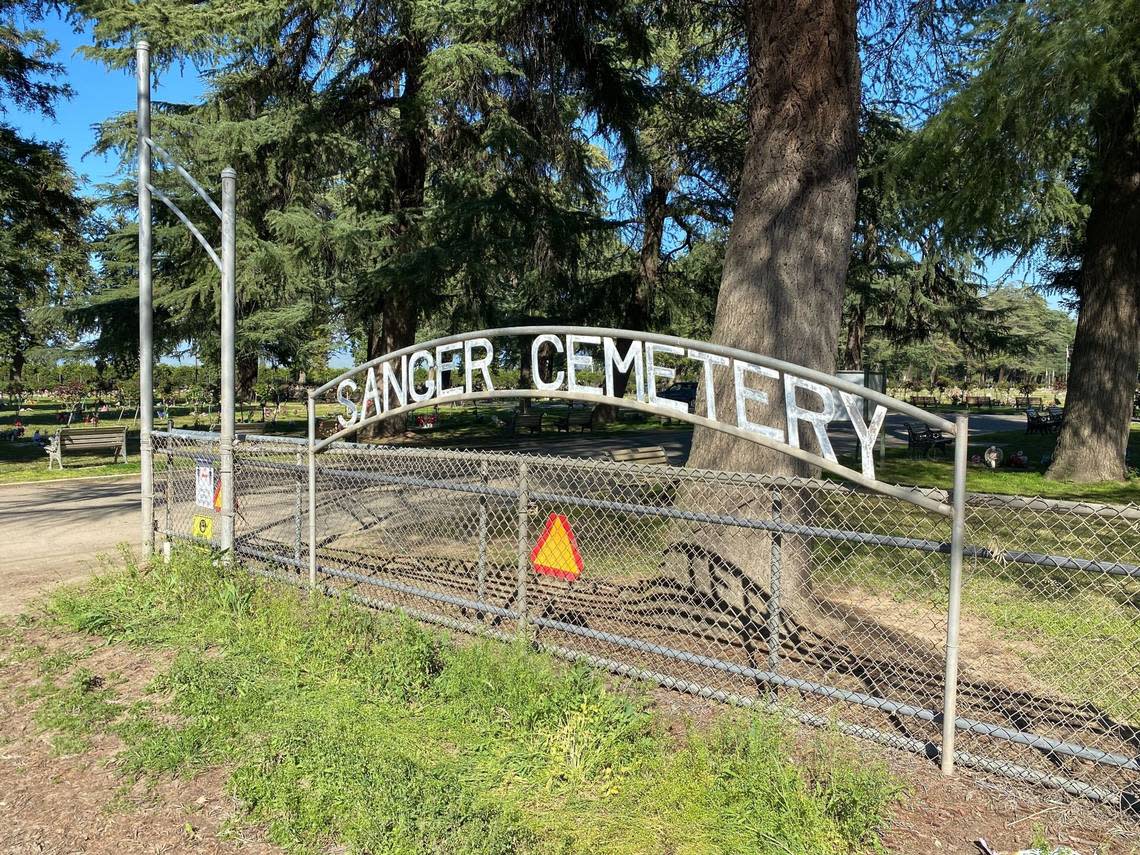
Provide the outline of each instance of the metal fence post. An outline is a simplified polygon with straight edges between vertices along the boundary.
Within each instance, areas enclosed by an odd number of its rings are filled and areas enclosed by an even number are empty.
[[[941,770],[945,776],[953,773],[955,760],[956,712],[963,550],[964,540],[967,460],[968,452],[968,417],[963,414],[956,417],[954,467],[954,481],[952,501],[952,523],[945,665],[941,760]]]
[[[781,632],[781,557],[782,535],[779,531],[773,531],[771,537],[771,579],[768,609],[768,671],[774,674],[778,673],[780,658]],[[782,496],[778,489],[773,489],[771,493],[772,503],[772,522],[781,522]],[[771,702],[776,703],[778,693],[777,688],[772,686],[769,696]]]
[[[151,249],[152,241],[150,120],[151,116],[149,44],[141,40],[136,46],[138,189],[139,267],[139,355],[140,401],[141,521],[143,560],[148,559],[154,552],[153,463],[151,434],[153,429],[153,310],[151,264]]]
[[[170,563],[172,544],[172,533],[173,469],[172,436],[169,431],[173,428],[172,422],[168,427],[168,434],[165,440],[166,448],[166,464],[164,520],[163,557],[166,563]]]
[[[488,520],[488,498],[484,492],[479,498],[478,535],[477,595],[481,603],[485,599],[487,548]],[[480,483],[485,489],[489,482],[489,468],[487,462],[480,462]]]
[[[221,235],[222,239],[221,316],[221,394],[220,456],[222,499],[222,530],[221,545],[226,563],[232,561],[234,542],[234,515],[235,499],[233,461],[235,422],[235,329],[236,316],[235,245],[236,171],[229,167],[222,171]]]
[[[528,621],[527,610],[527,581],[529,558],[528,518],[529,514],[528,469],[526,461],[521,461],[519,465],[518,482],[518,514],[517,527],[518,539],[517,562],[517,605],[519,614],[518,629],[520,635],[525,635]]]
[[[301,560],[302,542],[302,504],[303,480],[301,472],[302,460],[302,455],[299,451],[295,456],[295,461],[297,469],[294,479],[294,538],[293,559],[299,564]]]
[[[308,436],[308,496],[309,518],[308,522],[309,534],[309,586],[315,590],[317,577],[316,542],[316,465],[315,461],[316,425],[316,400],[310,395],[307,400]]]

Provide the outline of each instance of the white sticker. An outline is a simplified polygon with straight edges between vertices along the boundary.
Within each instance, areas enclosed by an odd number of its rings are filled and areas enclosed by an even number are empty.
[[[215,483],[214,468],[212,464],[198,460],[196,468],[195,493],[195,502],[197,506],[214,510],[214,491]]]

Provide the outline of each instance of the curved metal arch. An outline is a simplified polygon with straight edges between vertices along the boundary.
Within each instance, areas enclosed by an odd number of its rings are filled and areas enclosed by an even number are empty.
[[[819,371],[770,357],[732,347],[662,334],[613,328],[544,325],[495,328],[449,335],[396,350],[349,369],[322,385],[309,391],[309,397],[315,398],[358,373],[420,350],[425,350],[474,338],[517,337],[544,335],[593,335],[618,339],[633,339],[654,343],[697,349],[710,354],[762,366],[854,394],[953,435],[958,431],[954,423],[884,394]],[[517,397],[556,397],[544,390],[526,390],[532,394]],[[608,397],[605,403],[614,403]]]
[[[450,335],[402,348],[349,369],[326,383],[309,391],[308,396],[314,405],[319,396],[361,373],[421,350],[428,350],[477,338],[527,337],[542,335],[586,335],[628,339],[694,349],[710,354],[765,367],[851,393],[897,412],[901,412],[934,427],[956,434],[957,425],[878,392],[812,369],[735,348],[667,335],[611,328],[565,327],[545,325],[489,329]],[[623,399],[618,405],[629,409],[668,417],[709,428],[762,445],[813,465],[869,490],[903,500],[943,516],[951,516],[952,507],[915,490],[879,481],[837,462],[739,427],[692,413],[670,410],[644,401]],[[460,393],[408,403],[354,422],[322,440],[309,437],[313,455],[372,424],[442,402],[455,403],[471,401],[541,397],[598,404],[616,404],[613,397],[566,390],[526,389],[495,389]]]

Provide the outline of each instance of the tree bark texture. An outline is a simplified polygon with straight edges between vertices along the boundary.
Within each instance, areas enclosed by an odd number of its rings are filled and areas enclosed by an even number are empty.
[[[1140,95],[1133,93],[1099,105],[1092,120],[1097,137],[1094,186],[1079,280],[1080,308],[1070,370],[1064,420],[1047,479],[1082,482],[1121,480],[1126,477],[1126,454],[1140,354],[1140,142],[1136,130]]]
[[[744,9],[750,61],[750,137],[722,275],[712,341],[834,373],[847,269],[854,225],[857,178],[859,77],[855,0],[749,0]],[[761,472],[781,476],[811,476],[814,469],[777,451],[709,429],[697,427],[688,465],[712,469]],[[838,631],[829,618],[833,613],[812,599],[812,546],[803,538],[785,537],[781,550],[783,615],[791,625]],[[770,589],[770,538],[742,542],[712,528],[701,533],[701,543],[761,591]],[[780,513],[785,521],[811,521],[814,512],[812,495],[786,489]],[[780,386],[773,382],[756,387],[770,393],[769,411],[751,414],[752,419],[779,428],[786,427]],[[718,415],[736,412],[732,375],[724,369],[716,382]],[[776,507],[742,490],[736,512],[763,518],[775,516]],[[726,584],[721,597],[733,608],[752,609],[731,584]],[[703,390],[697,394],[698,407],[704,403]]]
[[[424,65],[428,53],[426,44],[409,38],[406,47],[404,86],[399,101],[399,125],[394,142],[397,154],[394,168],[391,207],[397,216],[393,234],[396,250],[400,252],[400,243],[413,236],[417,226],[416,221],[423,207],[427,172],[427,126],[423,108],[419,101],[422,89]],[[398,283],[389,288],[382,301],[383,312],[379,335],[375,342],[376,352],[367,355],[371,359],[415,343],[420,307],[416,285],[412,283]],[[406,417],[400,416],[382,421],[375,427],[374,436],[391,436],[401,434],[406,428]]]
[[[766,354],[830,373],[834,371],[846,271],[854,222],[857,171],[859,76],[854,0],[753,0],[746,4],[746,27],[750,57],[750,137],[736,210],[727,248],[712,337],[714,342]],[[692,466],[794,475],[811,475],[810,468],[778,452],[707,429],[696,428],[690,462]],[[734,413],[732,385],[727,371],[718,384],[717,412]],[[775,406],[764,416],[767,424],[782,427],[783,407]],[[770,389],[775,404],[780,393]]]

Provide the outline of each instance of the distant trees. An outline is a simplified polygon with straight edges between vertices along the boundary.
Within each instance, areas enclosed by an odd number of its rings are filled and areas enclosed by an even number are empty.
[[[992,251],[1013,252],[1025,257],[1042,252],[1052,260],[1053,285],[1074,295],[1080,309],[1073,351],[1066,417],[1047,477],[1080,481],[1117,480],[1125,476],[1125,455],[1140,353],[1140,126],[1140,3],[1135,0],[1035,0],[986,4],[966,21],[964,72],[949,79],[951,98],[921,131],[912,154],[912,167],[927,177],[925,198],[931,218],[941,221],[947,233]]]
[[[9,386],[19,388],[30,351],[67,343],[69,324],[59,307],[83,287],[88,270],[81,236],[87,207],[78,197],[75,178],[66,163],[59,146],[26,138],[6,123],[0,122],[0,361],[9,365]],[[20,24],[38,17],[37,5],[7,2],[0,5],[0,117],[9,103],[53,116],[57,100],[70,94],[65,86],[55,82],[61,69],[52,60],[54,45],[39,32]]]

